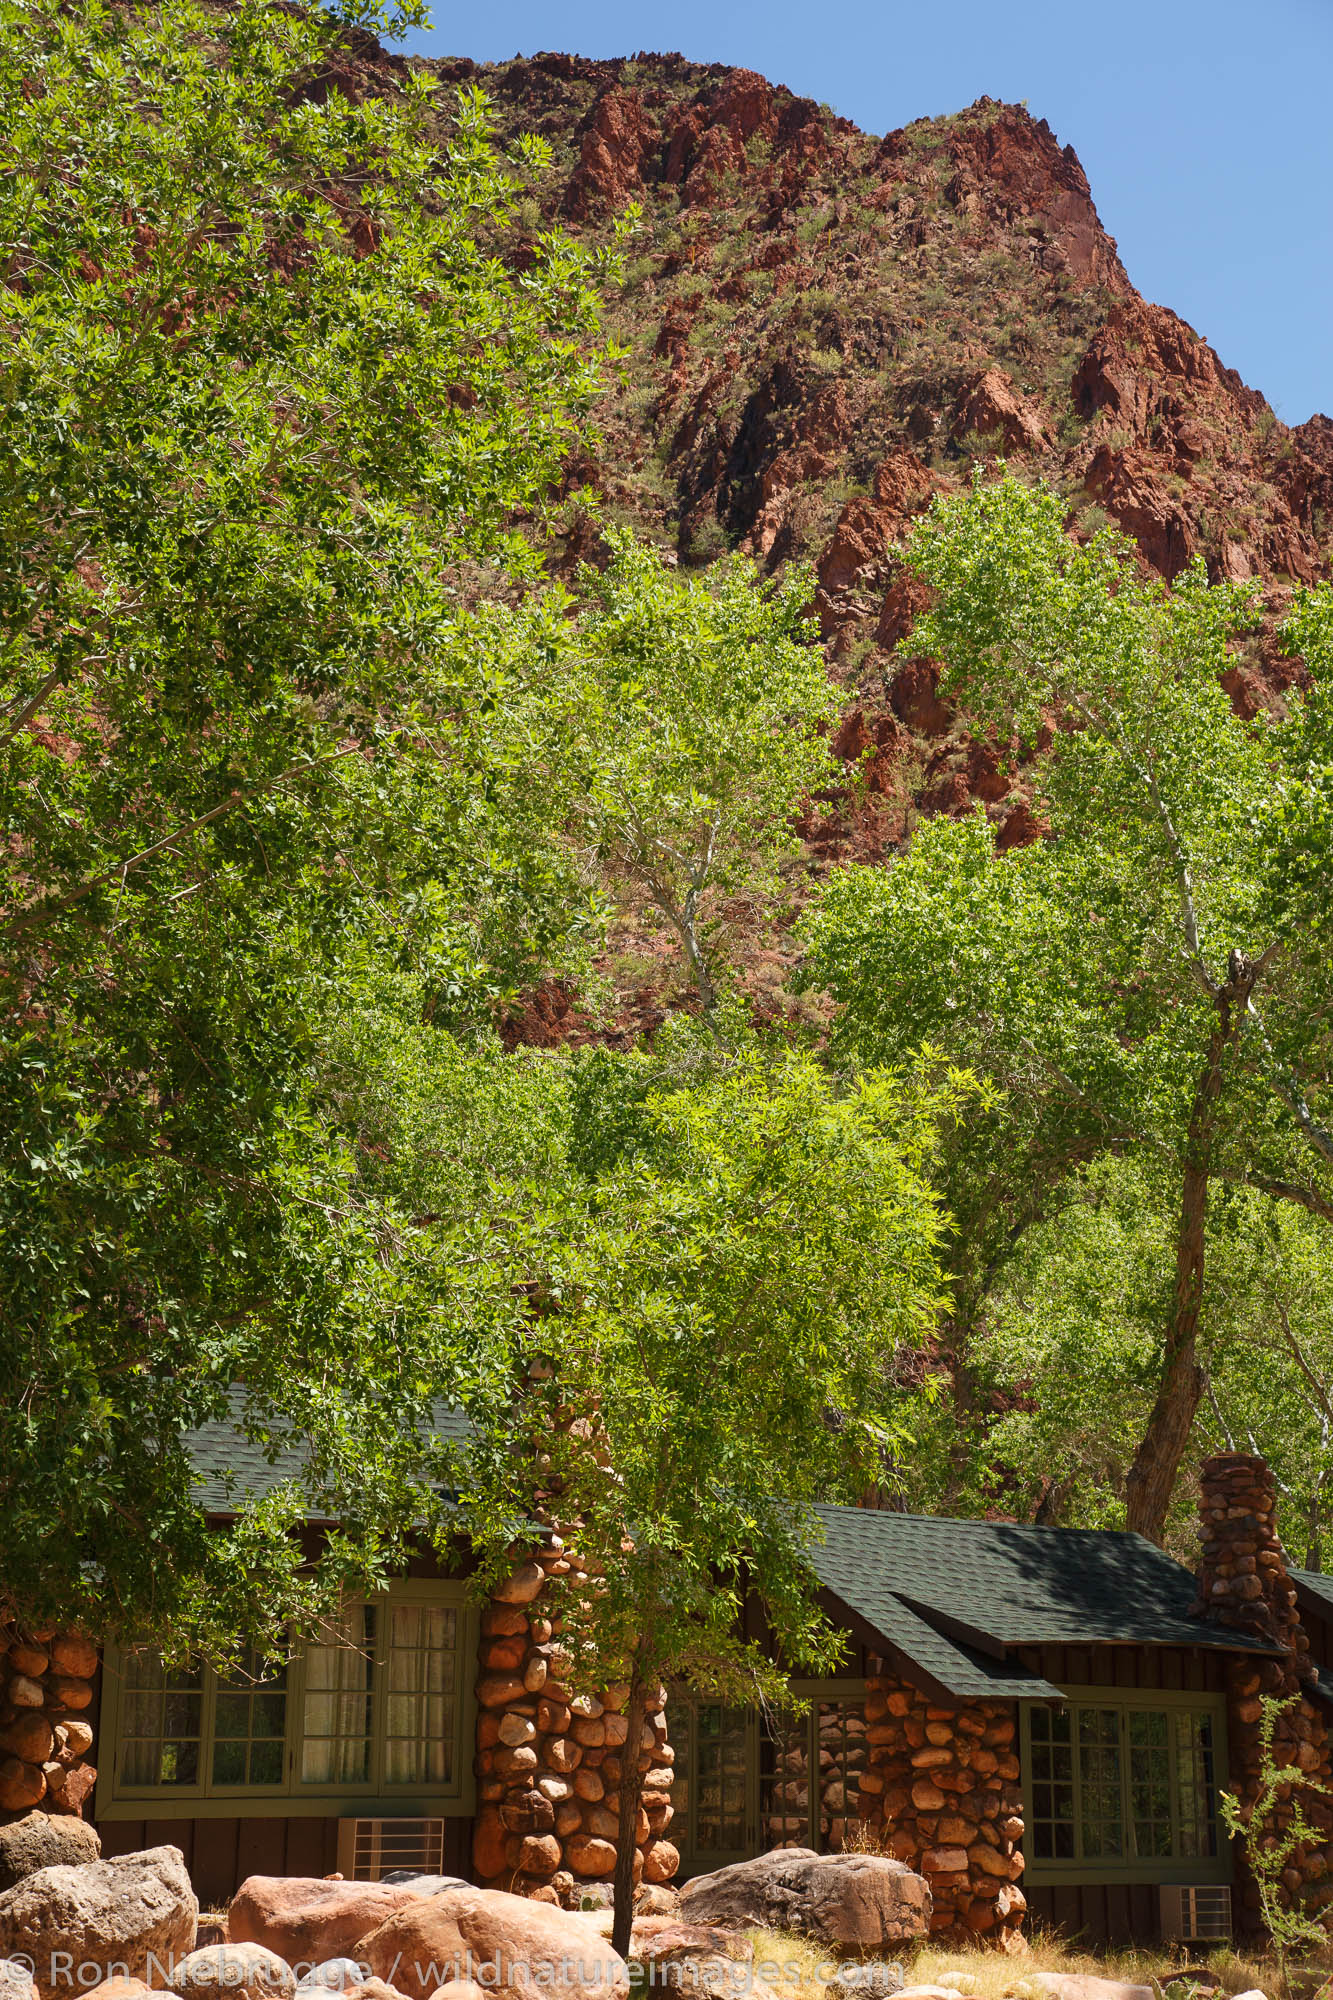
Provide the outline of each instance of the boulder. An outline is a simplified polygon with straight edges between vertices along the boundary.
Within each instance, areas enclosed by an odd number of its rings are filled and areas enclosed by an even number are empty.
[[[346,1956],[338,1956],[314,1965],[299,1978],[296,1989],[297,1994],[341,1993],[364,1984],[363,1970],[358,1962]]]
[[[816,1854],[812,1849],[790,1848],[777,1850],[694,1878],[680,1889],[680,1913],[686,1922],[719,1924],[731,1928],[761,1927],[804,1932],[827,1944],[866,1952],[928,1936],[933,1901],[927,1881],[898,1861],[874,1854]]]
[[[491,2000],[487,1990],[473,1981],[466,1979],[454,1979],[447,1982],[438,1989],[432,2000]]]
[[[31,1972],[25,1964],[0,1958],[0,2000],[35,2000],[36,1990]]]
[[[1048,2000],[1154,2000],[1154,1988],[1148,1985],[1124,1982],[1092,1975],[1068,1975],[1039,1971],[1023,1975],[1023,1985]]]
[[[190,1950],[194,1940],[199,1908],[179,1848],[164,1846],[106,1860],[42,1868],[0,1894],[0,1955],[20,1952],[33,1959],[39,2000],[67,2000],[70,1987],[63,1956],[53,1964],[53,1954],[71,1954],[76,1991],[86,1991],[97,1982],[79,1967],[124,1968],[127,1976],[147,1977],[150,1956],[164,1969]]]
[[[296,1976],[286,1960],[264,1946],[251,1942],[212,1944],[189,1954],[175,1968],[173,1983],[180,2000],[290,2000],[296,1989]]]
[[[408,1869],[399,1869],[388,1872],[380,1878],[381,1884],[410,1887],[417,1895],[434,1895],[450,1889],[471,1886],[465,1879],[449,1875],[424,1874]]]
[[[647,1919],[632,1933],[631,1955],[642,1971],[643,1982],[651,1989],[701,1996],[701,2000],[730,2000],[753,1991],[753,1943],[742,1934],[669,1918]]]
[[[550,2000],[624,2000],[630,1984],[626,1964],[579,1916],[550,1904],[496,1890],[466,1887],[427,1898],[414,1898],[358,1943],[354,1952],[376,1975],[390,1980],[408,2000],[428,2000],[443,1985],[456,1980],[474,1980],[492,1995],[538,1988]]]
[[[905,1986],[904,1970],[900,1964],[871,1960],[864,1962],[847,1962],[839,1966],[827,1989],[829,2000],[888,2000],[888,1996],[900,1995]]]
[[[8,1889],[40,1869],[58,1865],[78,1866],[101,1859],[101,1841],[93,1827],[80,1819],[34,1811],[0,1828],[0,1891]]]
[[[373,1930],[395,1911],[418,1898],[415,1887],[406,1883],[376,1883],[296,1877],[287,1878],[256,1875],[243,1881],[228,1910],[228,1936],[233,1942],[260,1945],[292,1964],[315,1965],[353,1955],[357,1940]],[[423,1882],[438,1878],[420,1877]]]
[[[99,2000],[179,2000],[179,1996],[151,1987],[144,1981],[137,1978],[115,1975],[92,1989],[84,1996],[84,2000],[92,2000],[95,1994]]]
[[[636,1910],[643,1916],[673,1915],[678,1909],[679,1903],[678,1892],[669,1886],[649,1881],[644,1886],[636,1898]]]

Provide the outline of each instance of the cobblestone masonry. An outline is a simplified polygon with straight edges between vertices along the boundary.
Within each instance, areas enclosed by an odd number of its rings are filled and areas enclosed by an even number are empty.
[[[92,1703],[99,1653],[91,1642],[77,1634],[48,1627],[25,1628],[11,1623],[0,1625],[0,1814],[12,1815],[40,1807],[49,1813],[81,1815],[96,1778],[96,1770],[87,1760],[94,1732],[85,1715]]]
[[[472,1855],[480,1883],[568,1906],[576,1906],[581,1887],[611,1877],[615,1866],[620,1781],[625,1758],[636,1753],[645,1776],[636,1832],[635,1878],[657,1883],[671,1880],[680,1864],[677,1849],[663,1837],[673,1813],[669,1795],[674,1754],[668,1743],[664,1692],[650,1698],[638,1718],[625,1714],[628,1687],[609,1687],[596,1696],[574,1696],[563,1678],[570,1664],[559,1640],[560,1620],[543,1609],[543,1593],[552,1577],[578,1573],[567,1553],[554,1546],[525,1563],[499,1588],[482,1618],[477,1733],[478,1810]]]
[[[882,1674],[870,1681],[866,1702],[867,1765],[860,1779],[860,1818],[882,1838],[888,1852],[925,1875],[934,1896],[933,1932],[954,1943],[984,1939],[1009,1950],[1019,1949],[1026,1902],[1018,1883],[1024,1863],[1020,1845],[1024,1831],[1015,1706],[1007,1704],[938,1705],[913,1686]]]
[[[1230,1786],[1244,1806],[1252,1801],[1259,1781],[1261,1696],[1300,1697],[1279,1719],[1273,1746],[1276,1763],[1294,1765],[1319,1783],[1331,1782],[1326,1710],[1309,1695],[1316,1675],[1275,1521],[1275,1484],[1263,1459],[1233,1452],[1210,1457],[1201,1468],[1200,1535],[1202,1546],[1196,1614],[1292,1648],[1287,1658],[1266,1660],[1235,1658],[1228,1665],[1228,1738]],[[1307,1820],[1320,1830],[1320,1841],[1297,1849],[1281,1880],[1288,1897],[1322,1908],[1333,1902],[1333,1801],[1305,1790],[1298,1799]],[[1244,1934],[1259,1929],[1259,1892],[1239,1852],[1237,1856],[1237,1925]],[[1286,1790],[1277,1814],[1279,1824],[1291,1814],[1291,1793]]]

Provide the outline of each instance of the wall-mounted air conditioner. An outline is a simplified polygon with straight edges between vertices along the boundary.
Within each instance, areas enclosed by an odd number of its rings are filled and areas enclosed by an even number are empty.
[[[1198,1942],[1231,1938],[1232,1933],[1231,1890],[1226,1885],[1161,1885],[1159,1893],[1162,1938],[1164,1942]]]
[[[405,1869],[429,1875],[444,1874],[444,1818],[403,1818],[347,1818],[338,1821],[338,1871],[349,1880],[378,1881],[391,1871]]]

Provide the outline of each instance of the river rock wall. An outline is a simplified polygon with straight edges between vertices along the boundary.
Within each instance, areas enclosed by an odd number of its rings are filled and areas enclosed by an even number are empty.
[[[1233,1656],[1227,1668],[1229,1786],[1244,1808],[1252,1804],[1261,1783],[1263,1697],[1273,1697],[1287,1704],[1277,1719],[1272,1744],[1273,1762],[1296,1768],[1317,1786],[1333,1783],[1326,1709],[1312,1697],[1315,1671],[1276,1521],[1276,1489],[1272,1473],[1260,1457],[1228,1452],[1209,1457],[1201,1468],[1199,1535],[1202,1543],[1196,1613],[1288,1649],[1280,1658]],[[1282,1875],[1282,1888],[1290,1900],[1317,1911],[1333,1903],[1333,1800],[1317,1791],[1284,1787],[1274,1817],[1273,1832],[1287,1828],[1297,1804],[1318,1837],[1295,1848]],[[1237,1929],[1252,1936],[1261,1929],[1259,1891],[1239,1846],[1236,1855]]]
[[[996,1702],[943,1706],[910,1684],[882,1674],[870,1681],[865,1707],[868,1764],[860,1777],[859,1818],[877,1835],[885,1850],[925,1876],[933,1893],[932,1932],[951,1942],[986,1940],[1009,1950],[1019,1949],[1026,1902],[1018,1882],[1025,1865],[1020,1843],[1024,1832],[1015,1706]]]
[[[88,1758],[95,1734],[86,1714],[92,1706],[98,1656],[97,1647],[79,1634],[50,1627],[27,1628],[8,1622],[0,1627],[0,1817],[19,1815],[38,1807],[49,1813],[80,1815],[97,1776]]]
[[[479,1665],[476,1763],[478,1802],[473,1851],[475,1875],[480,1884],[575,1908],[588,1885],[610,1880],[615,1868],[621,1776],[629,1756],[637,1757],[645,1786],[636,1828],[635,1880],[670,1881],[680,1864],[677,1849],[664,1837],[672,1816],[670,1793],[674,1755],[667,1738],[664,1690],[655,1691],[636,1716],[627,1713],[628,1687],[612,1685],[596,1695],[575,1695],[568,1684],[569,1658],[560,1643],[560,1616],[548,1599],[552,1579],[577,1574],[573,1558],[551,1546],[524,1563],[500,1586],[483,1614]]]

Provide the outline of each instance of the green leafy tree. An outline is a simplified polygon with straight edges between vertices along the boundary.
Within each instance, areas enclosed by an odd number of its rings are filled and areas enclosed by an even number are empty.
[[[532,1275],[527,1396],[485,1514],[493,1524],[483,1543],[491,1567],[503,1567],[515,1535],[536,1508],[558,1523],[595,1582],[562,1596],[563,1637],[578,1685],[628,1684],[631,1717],[662,1683],[682,1683],[721,1699],[781,1698],[791,1671],[829,1672],[842,1644],[818,1609],[809,1558],[813,1500],[851,1498],[875,1479],[893,1437],[896,1365],[923,1340],[939,1311],[938,1208],[926,1180],[938,1122],[957,1113],[961,1085],[878,1074],[839,1092],[815,1062],[788,1054],[769,1060],[751,1044],[725,1057],[702,1055],[686,1036],[650,1058],[591,1057],[573,1084],[571,1148],[587,1169],[551,1209],[549,1246]],[[631,1873],[642,1780],[632,1737],[621,1765],[615,1943],[625,1949],[632,1912]],[[761,1607],[781,1662],[775,1666],[741,1616],[747,1601]]]
[[[1073,1168],[1105,1152],[1140,1153],[1171,1181],[1173,1285],[1158,1326],[1155,1398],[1126,1477],[1128,1525],[1159,1540],[1204,1385],[1198,1350],[1210,1189],[1224,1180],[1330,1214],[1332,1149],[1321,1117],[1331,1069],[1327,973],[1317,941],[1327,920],[1330,617],[1326,593],[1301,604],[1288,638],[1303,647],[1314,690],[1285,725],[1239,719],[1222,686],[1229,636],[1254,620],[1251,594],[1188,570],[1171,590],[1141,574],[1130,545],[1106,531],[1081,548],[1065,535],[1061,502],[1007,478],[935,505],[908,541],[907,558],[937,596],[908,643],[945,662],[944,688],[1004,742],[1050,740],[1034,772],[1052,835],[1017,854],[998,854],[985,817],[924,826],[905,861],[888,873],[852,869],[831,884],[813,924],[810,974],[842,1003],[836,1046],[859,1061],[900,1061],[927,1040],[1001,1087],[998,1111],[967,1134],[944,1179],[959,1232],[956,1260],[972,1311]]]
[[[1292,1956],[1318,1953],[1327,1948],[1330,1927],[1327,1917],[1293,1897],[1283,1877],[1295,1858],[1324,1844],[1326,1833],[1310,1822],[1305,1809],[1308,1800],[1329,1798],[1329,1788],[1292,1763],[1279,1763],[1274,1740],[1284,1713],[1302,1699],[1299,1695],[1286,1698],[1261,1695],[1258,1778],[1248,1803],[1225,1790],[1218,1801],[1228,1831],[1243,1842],[1245,1857],[1258,1891],[1262,1922],[1277,1961],[1281,1991],[1288,1996],[1293,1992],[1288,1969]]]
[[[1275,1476],[1284,1541],[1305,1567],[1322,1571],[1329,1562],[1329,1522],[1333,1515],[1333,1267],[1327,1222],[1294,1205],[1243,1195],[1223,1203],[1219,1226],[1210,1232],[1207,1296],[1206,1403],[1201,1420],[1210,1437],[1205,1449],[1248,1450],[1265,1458]]]
[[[458,1385],[460,1328],[418,1314],[390,1255],[393,1222],[360,1198],[354,1144],[310,1103],[323,1027],[365,965],[396,960],[420,970],[437,1014],[478,1012],[564,942],[586,905],[554,863],[509,750],[509,683],[475,653],[459,595],[534,569],[535,553],[509,523],[552,487],[598,382],[591,266],[560,236],[547,237],[520,278],[479,249],[518,185],[495,155],[478,96],[437,120],[423,75],[352,89],[357,48],[332,16],[241,0],[226,10],[173,0],[140,17],[117,6],[0,3],[0,446],[0,1008],[0,1182],[7,1329],[0,1351],[0,1526],[7,1588],[25,1610],[214,1646],[310,1607],[289,1493],[227,1534],[205,1531],[179,1439],[241,1381],[259,1434],[302,1436],[349,1526],[326,1551],[327,1578],[374,1576],[412,1522],[437,1518],[431,1487],[445,1472],[414,1439],[435,1395]]]
[[[612,561],[604,572],[583,571],[587,606],[559,659],[553,694],[552,745],[574,842],[607,886],[647,898],[675,932],[705,1011],[711,1014],[718,1000],[715,958],[721,899],[739,892],[752,899],[769,887],[773,862],[796,847],[792,819],[832,769],[825,731],[839,707],[806,615],[811,578],[795,569],[774,585],[763,585],[748,559],[730,556],[702,575],[681,574],[623,534],[614,534]]]

